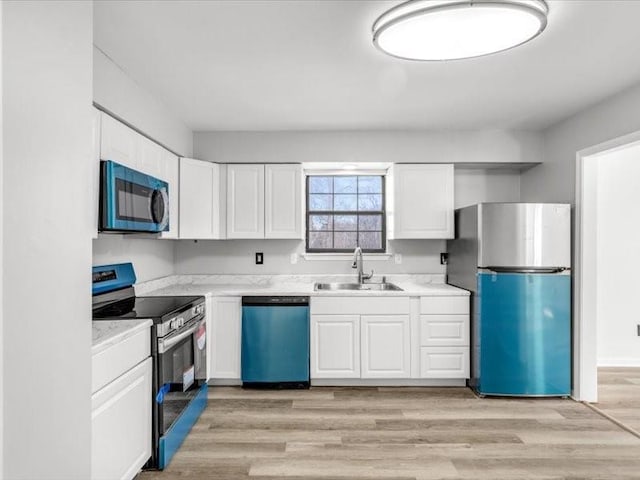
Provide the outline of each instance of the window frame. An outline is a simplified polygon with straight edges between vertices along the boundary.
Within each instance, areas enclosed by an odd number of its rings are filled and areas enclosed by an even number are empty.
[[[355,249],[314,249],[309,247],[310,225],[310,215],[355,215],[358,217],[361,215],[381,215],[382,219],[381,234],[381,249],[362,249],[363,253],[387,254],[387,229],[386,180],[387,176],[383,174],[370,174],[366,173],[350,172],[351,173],[338,175],[329,173],[325,174],[321,173],[305,174],[305,253],[314,254],[319,254],[352,253]],[[332,210],[322,210],[310,212],[309,207],[309,179],[313,176],[338,177],[343,176],[361,177],[370,176],[379,176],[382,180],[381,184],[382,210],[370,211],[366,211],[362,212],[357,210],[340,211]],[[359,221],[356,221],[356,235],[360,234],[359,225]],[[331,233],[335,234],[336,230],[332,228]],[[332,198],[336,193],[332,192]],[[358,190],[355,195],[359,195]],[[376,229],[371,232],[377,232]]]

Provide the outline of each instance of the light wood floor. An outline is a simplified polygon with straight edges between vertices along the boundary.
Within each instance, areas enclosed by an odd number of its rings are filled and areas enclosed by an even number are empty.
[[[640,439],[617,426],[583,404],[561,399],[480,399],[464,388],[315,388],[308,391],[255,391],[217,387],[210,390],[209,405],[165,472],[143,472],[140,480],[235,479],[269,480],[354,479],[410,479],[565,480],[592,479],[603,480],[640,479]]]
[[[598,368],[598,402],[595,406],[615,419],[638,432],[640,432],[640,368],[602,368]]]

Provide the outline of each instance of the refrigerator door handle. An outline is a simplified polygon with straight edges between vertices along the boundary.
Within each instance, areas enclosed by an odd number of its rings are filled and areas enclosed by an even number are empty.
[[[489,266],[484,269],[494,272],[499,273],[511,273],[546,274],[560,273],[569,269],[565,267],[509,267],[493,266]]]

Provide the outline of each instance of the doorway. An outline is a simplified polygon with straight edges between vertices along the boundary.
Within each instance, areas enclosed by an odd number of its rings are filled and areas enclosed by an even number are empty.
[[[598,402],[598,367],[640,367],[640,321],[635,315],[639,283],[637,273],[640,269],[640,197],[640,132],[581,151],[577,153],[576,186],[575,264],[576,268],[574,287],[574,386],[573,397],[580,401]]]

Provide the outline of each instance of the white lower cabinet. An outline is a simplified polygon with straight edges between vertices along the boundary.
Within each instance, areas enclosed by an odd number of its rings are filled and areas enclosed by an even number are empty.
[[[347,379],[358,379],[386,382],[433,380],[456,380],[468,378],[470,369],[469,340],[469,296],[462,296],[394,297],[343,297],[319,296],[311,298],[311,314],[310,373],[311,379],[324,379],[321,384],[327,384],[326,379],[342,380]]]
[[[212,379],[218,379],[241,380],[241,366],[240,362],[241,352],[241,324],[242,320],[241,297],[215,297],[208,300],[207,309],[207,328],[208,336],[207,343],[208,347],[207,356],[209,365],[208,372],[208,377]]]
[[[150,357],[92,395],[92,470],[91,479],[96,480],[126,480],[134,478],[151,455],[151,442],[152,416],[151,407],[152,385],[152,361]]]
[[[470,296],[433,296],[431,297],[422,297],[420,301],[420,378],[429,378],[466,379],[470,374],[470,325],[469,316]]]
[[[410,361],[411,357],[410,326],[410,315],[384,315],[380,316],[364,315],[361,318],[361,341],[362,361],[361,378],[408,378],[412,375]]]
[[[310,375],[313,378],[360,378],[360,317],[356,315],[311,315],[311,342]]]

